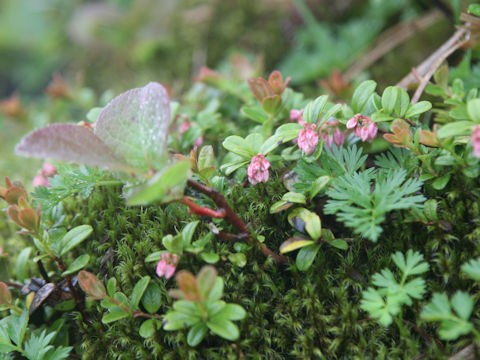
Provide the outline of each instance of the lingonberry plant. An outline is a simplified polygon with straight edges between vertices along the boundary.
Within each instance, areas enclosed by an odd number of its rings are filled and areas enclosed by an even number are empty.
[[[100,352],[116,358],[286,358],[415,357],[442,358],[460,352],[479,353],[478,285],[464,278],[480,280],[479,246],[480,100],[477,86],[467,82],[466,70],[479,71],[468,55],[456,69],[435,61],[411,73],[419,84],[414,95],[407,91],[412,80],[380,90],[374,80],[361,81],[344,101],[324,95],[310,99],[288,87],[290,79],[275,70],[267,78],[253,77],[247,82],[204,68],[195,87],[179,101],[172,101],[164,85],[154,82],[119,95],[101,109],[94,109],[78,124],[55,123],[31,132],[16,146],[16,154],[49,160],[38,173],[31,196],[22,184],[7,178],[0,191],[8,216],[33,243],[18,254],[12,276],[0,283],[0,342],[0,354],[17,353],[31,359],[63,359],[75,354],[88,359]],[[469,20],[456,40],[463,42],[476,37],[477,17],[467,14]],[[10,258],[12,250],[0,248],[0,262]],[[424,90],[433,97],[419,101]],[[398,270],[391,271],[392,260]]]

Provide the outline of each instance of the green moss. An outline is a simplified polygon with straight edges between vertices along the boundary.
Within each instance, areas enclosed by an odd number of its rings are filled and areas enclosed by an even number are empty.
[[[298,272],[295,267],[278,265],[270,258],[266,258],[252,245],[246,251],[247,265],[241,269],[229,262],[225,256],[215,266],[225,281],[225,301],[241,304],[247,311],[249,316],[240,324],[241,338],[233,343],[210,334],[198,348],[190,348],[186,341],[186,331],[170,332],[158,330],[152,338],[144,340],[137,333],[143,319],[126,319],[107,325],[100,323],[104,311],[97,302],[90,304],[89,318],[83,323],[79,320],[70,328],[76,343],[82,343],[83,359],[102,357],[116,359],[150,358],[167,359],[276,359],[359,358],[396,359],[413,358],[421,354],[430,359],[440,359],[459,350],[466,342],[443,343],[444,350],[433,342],[435,328],[417,323],[421,307],[418,302],[404,311],[402,324],[385,328],[370,319],[359,308],[361,293],[368,285],[368,281],[375,272],[391,265],[390,256],[395,250],[405,251],[410,248],[422,252],[431,266],[427,279],[428,291],[465,289],[478,292],[469,282],[459,276],[459,267],[465,261],[479,254],[478,239],[478,217],[478,193],[449,193],[445,199],[440,199],[440,214],[443,224],[430,226],[407,222],[399,212],[386,221],[384,234],[376,245],[357,238],[346,252],[323,246],[313,265],[306,273]],[[162,290],[162,305],[158,314],[163,314],[171,307],[172,301],[166,292],[175,285],[174,281],[156,278],[153,263],[145,263],[145,257],[152,252],[162,249],[161,240],[164,235],[178,231],[191,217],[183,205],[153,206],[145,208],[125,208],[119,188],[102,188],[95,192],[87,202],[73,199],[64,205],[72,226],[87,223],[94,227],[94,235],[83,250],[92,255],[91,270],[105,279],[115,276],[120,290],[129,295],[135,283],[144,275],[150,275]],[[229,188],[227,199],[255,233],[264,235],[268,246],[277,251],[280,243],[293,233],[283,214],[270,215],[268,209],[280,197],[282,185],[277,181],[252,187],[233,186]],[[189,255],[182,257],[179,268],[197,272],[203,264],[199,258]],[[217,253],[226,254],[233,244],[216,243]],[[202,220],[198,233],[208,232],[207,220]],[[226,231],[234,230],[224,223],[220,222]],[[109,249],[113,249],[113,256],[107,256]],[[75,331],[81,325],[82,331]]]

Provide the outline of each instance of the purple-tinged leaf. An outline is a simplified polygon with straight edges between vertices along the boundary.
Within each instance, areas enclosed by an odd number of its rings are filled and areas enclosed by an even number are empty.
[[[170,119],[170,101],[167,92],[163,86],[152,81],[144,87],[130,90],[116,97],[100,113],[95,129],[95,134],[116,154],[122,157],[131,165],[140,169],[148,169],[152,167],[157,170],[161,170],[166,163],[168,156],[167,136]]]
[[[128,168],[127,164],[119,157],[112,152],[105,143],[100,140],[89,128],[72,124],[53,124],[43,128],[32,132],[24,137],[15,149],[16,154],[32,157],[43,158],[49,158],[67,162],[107,168]]]

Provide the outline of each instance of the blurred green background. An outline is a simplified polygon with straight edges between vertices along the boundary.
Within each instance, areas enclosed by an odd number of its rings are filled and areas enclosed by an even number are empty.
[[[149,81],[157,81],[166,85],[175,98],[189,87],[202,66],[221,70],[238,53],[251,61],[259,76],[278,68],[292,79],[292,85],[312,96],[327,92],[341,97],[342,89],[347,86],[337,77],[331,75],[335,68],[345,72],[382,40],[382,34],[400,24],[433,14],[433,20],[417,29],[414,34],[369,66],[348,79],[354,82],[371,76],[382,84],[394,84],[447,38],[453,31],[459,11],[472,1],[448,0],[304,0],[203,0],[110,0],[96,1],[74,0],[1,0],[0,8],[0,176],[8,175],[30,183],[42,162],[18,157],[13,154],[14,145],[28,131],[52,122],[76,122],[84,120],[89,108],[103,105],[114,95],[133,87],[142,86]],[[406,29],[399,27],[395,33],[400,34]]]

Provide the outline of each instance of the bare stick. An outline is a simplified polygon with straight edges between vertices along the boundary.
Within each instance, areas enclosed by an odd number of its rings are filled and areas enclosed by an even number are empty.
[[[459,29],[438,49],[433,53],[417,67],[415,68],[416,74],[412,72],[403,78],[396,86],[401,87],[407,89],[409,85],[413,84],[418,82],[417,77],[420,76],[424,78],[432,67],[432,65],[436,63],[439,58],[443,57],[443,58],[442,63],[445,58],[443,54],[448,53],[447,57],[454,51],[464,44],[464,41],[459,41],[467,34],[467,30],[463,29]],[[452,47],[454,50],[452,51]]]
[[[432,10],[426,14],[412,20],[403,22],[392,27],[382,33],[370,50],[363,56],[359,60],[354,62],[348,70],[343,75],[345,81],[349,82],[359,73],[373,64],[394,48],[398,46],[420,31],[430,26],[442,18],[442,13],[438,10]]]

